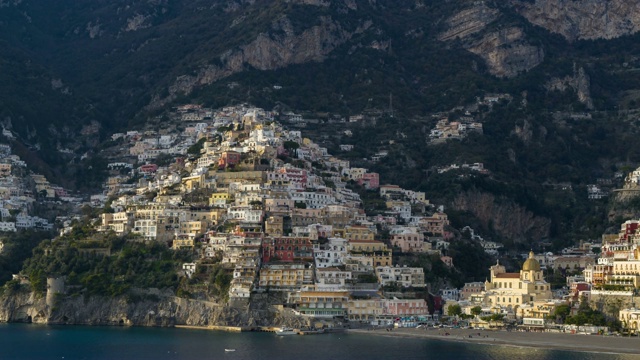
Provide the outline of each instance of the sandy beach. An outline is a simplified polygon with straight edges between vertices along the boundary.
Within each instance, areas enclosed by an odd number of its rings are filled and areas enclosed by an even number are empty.
[[[358,333],[371,335],[426,338],[447,341],[456,341],[470,343],[531,347],[577,351],[625,354],[636,354],[640,359],[640,338],[636,337],[629,338],[625,337],[588,335],[557,333],[517,332],[460,329],[426,329],[403,328],[390,331],[382,329],[373,330],[359,329],[348,330],[352,333]]]

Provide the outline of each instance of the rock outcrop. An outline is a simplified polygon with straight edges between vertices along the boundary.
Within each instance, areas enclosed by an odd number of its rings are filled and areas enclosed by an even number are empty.
[[[567,76],[564,78],[554,78],[547,82],[546,87],[549,90],[556,90],[564,92],[568,88],[572,88],[576,94],[579,101],[585,105],[589,109],[593,109],[593,102],[590,91],[590,79],[588,75],[582,67],[578,68],[574,65],[573,76]]]
[[[441,41],[445,41],[457,39],[463,39],[475,33],[482,31],[489,24],[498,19],[500,12],[496,9],[492,9],[482,3],[463,10],[447,20],[448,29],[437,37]]]
[[[222,65],[210,65],[200,68],[196,75],[183,75],[177,78],[173,85],[169,89],[169,97],[164,99],[156,98],[149,107],[154,108],[174,99],[179,94],[188,94],[196,87],[211,84],[221,79],[242,71],[249,67],[261,70],[273,70],[285,67],[289,65],[323,61],[326,56],[338,46],[346,42],[353,34],[343,29],[339,23],[335,22],[329,17],[320,17],[320,24],[309,28],[299,34],[294,33],[293,28],[288,18],[284,17],[274,21],[271,32],[259,34],[256,39],[246,45],[231,49],[220,56],[219,61]],[[365,24],[355,32],[365,31],[371,24]]]
[[[498,77],[514,77],[539,65],[544,59],[544,52],[542,48],[529,44],[525,38],[523,30],[517,27],[510,27],[510,28],[494,31],[487,34],[479,40],[469,46],[468,50],[484,59],[490,73]]]
[[[216,325],[225,326],[289,326],[298,328],[308,325],[306,319],[299,317],[276,305],[282,301],[277,295],[263,294],[252,300],[251,305],[234,306],[207,301],[180,298],[156,291],[152,299],[143,296],[140,301],[132,301],[124,297],[111,298],[94,296],[89,298],[82,296],[71,297],[60,296],[54,305],[48,305],[45,298],[23,290],[0,297],[0,322],[22,322],[50,324],[100,325],[151,326],[172,326],[179,325],[202,326]]]
[[[505,238],[511,239],[515,242],[527,242],[536,241],[548,237],[550,229],[551,220],[543,217],[536,216],[525,208],[509,200],[502,201],[492,194],[470,191],[461,194],[457,196],[453,203],[453,207],[457,210],[469,211],[475,215],[482,223],[484,227],[493,229],[496,233]]]
[[[581,39],[610,39],[634,33],[640,30],[640,0],[583,0],[579,1],[571,0],[513,0],[516,10],[532,23],[540,26],[552,32],[560,34],[570,41]]]
[[[543,48],[529,44],[522,29],[514,26],[502,29],[489,29],[488,25],[496,21],[501,15],[499,10],[490,8],[481,2],[477,2],[471,7],[461,11],[447,20],[447,29],[437,37],[442,41],[451,41],[456,40],[461,41],[462,46],[469,51],[481,57],[487,66],[490,73],[498,77],[513,77],[538,65],[544,60],[544,53]]]

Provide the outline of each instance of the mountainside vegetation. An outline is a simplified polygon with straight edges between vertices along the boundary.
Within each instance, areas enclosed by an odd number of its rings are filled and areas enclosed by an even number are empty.
[[[640,42],[634,26],[609,32],[600,40],[584,22],[572,33],[536,13],[540,2],[520,1],[396,1],[392,0],[308,1],[292,0],[88,1],[1,0],[0,9],[0,124],[15,134],[14,146],[21,146],[41,172],[50,173],[54,181],[88,191],[101,179],[99,170],[105,163],[98,155],[100,144],[113,132],[142,127],[172,106],[196,102],[212,108],[245,101],[269,109],[301,111],[321,120],[321,126],[308,125],[309,133],[337,155],[381,173],[382,181],[424,191],[433,203],[445,204],[455,226],[474,224],[483,235],[524,249],[548,241],[557,249],[579,239],[595,238],[608,229],[606,200],[587,200],[587,186],[640,165],[640,145],[634,140],[638,132]],[[483,133],[435,144],[429,142],[429,132],[443,116],[455,121],[467,113],[483,125]],[[322,114],[345,116],[378,113],[376,122],[331,125]],[[474,174],[463,170],[438,173],[437,168],[454,164],[482,162],[489,174]],[[511,95],[490,106],[478,104],[478,100],[494,93]],[[636,22],[635,13],[610,15],[611,22]],[[381,149],[390,154],[376,163],[363,160]],[[572,20],[580,4],[572,4],[563,16]],[[338,151],[341,142],[356,145],[352,152]],[[338,130],[352,130],[352,137],[340,136]],[[583,7],[605,2],[589,1]]]

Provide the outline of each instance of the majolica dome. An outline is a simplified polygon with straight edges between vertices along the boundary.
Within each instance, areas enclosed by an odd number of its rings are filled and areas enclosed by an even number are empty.
[[[532,271],[530,270],[536,271],[540,271],[541,269],[540,264],[534,257],[535,255],[533,251],[531,251],[528,258],[524,263],[522,269],[524,271]]]

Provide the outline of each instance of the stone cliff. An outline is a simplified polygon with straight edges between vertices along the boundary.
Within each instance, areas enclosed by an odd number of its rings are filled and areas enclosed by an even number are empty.
[[[439,35],[438,39],[442,41],[460,41],[462,46],[467,50],[477,55],[483,59],[490,73],[498,77],[512,77],[529,70],[541,63],[544,59],[544,52],[542,48],[529,43],[524,32],[520,27],[514,26],[503,28],[489,26],[500,18],[501,14],[499,10],[487,6],[482,2],[475,2],[472,6],[457,13],[446,21],[446,30]]]
[[[525,208],[509,200],[502,201],[492,194],[469,191],[464,193],[459,194],[453,202],[453,207],[457,210],[469,211],[475,215],[482,223],[485,228],[492,228],[499,236],[512,240],[517,243],[536,241],[548,237],[551,223],[550,219],[537,216],[532,213]]]
[[[610,39],[635,33],[640,29],[640,0],[634,0],[538,0],[532,1],[512,0],[516,10],[532,23],[540,26],[552,32],[560,34],[570,41],[585,39]]]
[[[128,301],[125,297],[109,298],[96,296],[88,298],[83,296],[71,297],[58,296],[53,304],[48,304],[45,298],[26,291],[21,291],[0,297],[0,322],[23,322],[47,324],[102,325],[149,326],[172,326],[179,325],[202,326],[216,325],[223,326],[289,326],[297,328],[308,325],[305,319],[295,316],[292,312],[277,305],[282,302],[278,295],[258,294],[250,303],[229,305],[206,301],[180,298],[164,293],[153,291],[154,296],[152,300],[147,297],[137,301]]]
[[[578,68],[574,65],[573,76],[567,76],[561,79],[559,78],[552,78],[546,85],[547,90],[557,90],[563,92],[569,88],[573,89],[577,96],[579,101],[585,105],[588,109],[593,110],[593,101],[591,97],[590,84],[590,78],[582,67]]]
[[[285,67],[289,65],[311,62],[320,62],[332,51],[338,46],[346,42],[354,34],[343,29],[340,25],[329,17],[321,17],[319,25],[313,26],[296,35],[290,21],[286,16],[273,21],[272,31],[259,34],[254,40],[247,44],[227,51],[218,58],[221,65],[210,65],[200,68],[195,75],[183,75],[178,77],[169,89],[169,98],[155,98],[149,107],[154,108],[162,105],[172,100],[179,94],[188,94],[196,87],[211,84],[221,79],[242,71],[249,67],[261,70],[273,70]],[[366,30],[371,24],[366,22],[354,32],[358,33]]]

